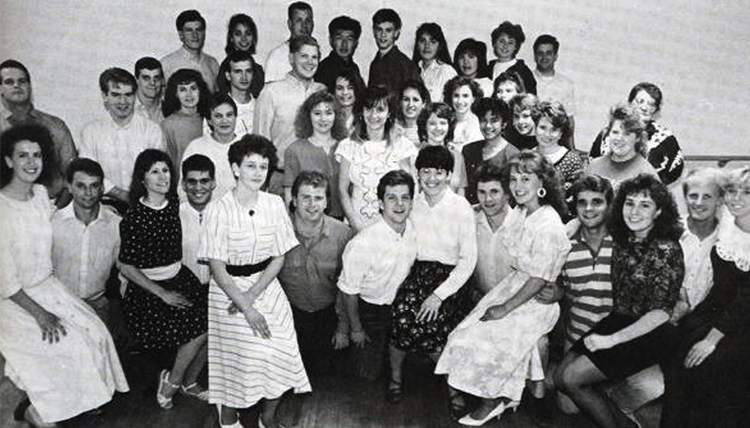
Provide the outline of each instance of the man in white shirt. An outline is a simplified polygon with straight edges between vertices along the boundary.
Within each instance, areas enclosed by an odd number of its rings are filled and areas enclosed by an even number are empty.
[[[251,92],[252,81],[256,78],[253,73],[253,68],[255,64],[254,60],[251,54],[246,51],[236,50],[228,55],[227,60],[227,71],[223,77],[229,84],[229,95],[235,102],[238,110],[236,119],[235,132],[238,137],[247,134],[253,133],[253,126],[255,106],[255,100]]]
[[[182,229],[182,263],[194,273],[201,283],[207,286],[210,278],[210,273],[208,265],[204,263],[200,263],[197,256],[202,222],[204,210],[211,200],[213,191],[216,186],[215,179],[215,165],[207,156],[196,154],[184,159],[181,166],[182,178],[182,187],[187,197],[186,201],[180,204],[180,217]]]
[[[350,326],[350,337],[354,347],[353,355],[355,371],[358,376],[373,380],[379,377],[383,368],[386,350],[387,335],[390,328],[391,316],[391,305],[401,284],[406,278],[416,257],[416,234],[409,218],[414,194],[414,181],[409,174],[401,170],[387,172],[380,180],[377,190],[382,219],[364,229],[349,242],[343,254],[343,269],[338,281],[338,287],[342,293]]]
[[[533,46],[536,68],[533,73],[537,83],[537,95],[540,100],[558,101],[562,103],[570,119],[570,125],[569,140],[571,149],[574,149],[574,127],[575,105],[574,82],[569,78],[561,74],[555,70],[555,64],[558,58],[559,42],[555,37],[548,34],[543,34],[536,39]]]
[[[104,173],[100,165],[91,159],[77,158],[70,163],[67,173],[67,186],[74,201],[66,207],[55,212],[52,218],[53,239],[52,258],[55,276],[76,295],[92,307],[100,318],[109,326],[109,300],[105,294],[107,281],[118,256],[120,245],[119,229],[120,217],[109,208],[100,204],[104,185]]]
[[[182,45],[180,49],[163,57],[161,61],[166,81],[176,71],[183,68],[193,69],[200,72],[211,92],[215,91],[216,80],[219,69],[219,63],[214,57],[202,52],[205,43],[206,21],[197,10],[185,10],[179,14],[176,20],[176,28]]]
[[[288,58],[290,51],[290,43],[293,38],[301,36],[311,36],[314,28],[313,13],[311,5],[305,2],[300,1],[292,3],[288,7],[288,17],[287,24],[290,34],[290,38],[269,52],[264,66],[266,83],[283,79],[291,69]]]
[[[290,52],[286,58],[293,68],[283,79],[266,84],[259,97],[256,105],[253,128],[255,133],[266,137],[272,141],[277,149],[277,155],[279,159],[278,170],[274,171],[269,182],[268,191],[275,194],[283,195],[283,188],[282,183],[284,166],[283,161],[286,148],[297,139],[295,132],[295,121],[298,109],[312,93],[327,89],[324,85],[314,81],[313,78],[318,66],[320,55],[319,46],[316,40],[309,36],[299,36],[290,41]]]
[[[134,108],[137,86],[135,77],[122,68],[109,68],[100,75],[99,83],[105,108],[108,112],[108,116],[92,121],[84,126],[80,143],[80,156],[96,160],[105,172],[104,193],[123,202],[128,202],[128,193],[132,177],[134,162],[138,154],[149,148],[164,150],[165,146],[161,128],[150,120],[134,113]]]
[[[164,75],[161,63],[156,59],[152,57],[142,57],[135,64],[134,72],[138,85],[136,96],[135,112],[142,115],[159,125],[164,118],[162,110],[162,101],[163,91],[165,84]]]

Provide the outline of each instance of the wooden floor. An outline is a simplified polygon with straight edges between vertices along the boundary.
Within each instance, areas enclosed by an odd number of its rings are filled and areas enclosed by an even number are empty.
[[[335,365],[337,369],[330,375],[312,379],[313,393],[302,395],[287,394],[279,410],[279,419],[286,427],[315,428],[333,427],[352,428],[407,427],[412,428],[425,427],[433,428],[462,426],[449,420],[445,385],[442,379],[431,374],[431,365],[422,361],[407,361],[404,400],[395,406],[384,400],[384,382],[375,382],[353,379],[347,373],[344,355]],[[106,427],[111,428],[156,427],[213,428],[218,426],[215,408],[192,398],[177,395],[173,410],[163,410],[158,407],[154,396],[159,365],[152,357],[141,354],[126,354],[121,358],[131,387],[130,393],[116,395],[112,402],[105,407],[103,414],[96,416],[82,416],[63,423],[63,427],[80,428]],[[553,428],[596,428],[586,418],[579,416],[570,417],[562,414],[550,405],[545,412],[528,400],[517,411],[485,425],[489,427],[516,428],[538,427]],[[14,421],[11,413],[23,394],[5,377],[0,382],[0,428],[26,428],[27,424]],[[644,428],[658,428],[659,404],[654,404],[640,410],[638,416]],[[257,424],[257,409],[249,409],[240,416],[245,428],[255,428]]]

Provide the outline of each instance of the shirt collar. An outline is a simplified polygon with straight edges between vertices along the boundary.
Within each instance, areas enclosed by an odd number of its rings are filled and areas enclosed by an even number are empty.
[[[58,211],[61,218],[66,221],[74,220],[82,224],[83,224],[75,215],[74,206],[74,202],[70,202],[67,206],[63,208]],[[88,224],[91,225],[101,220],[108,218],[113,214],[109,212],[105,206],[99,204],[99,209],[96,217],[93,221]]]

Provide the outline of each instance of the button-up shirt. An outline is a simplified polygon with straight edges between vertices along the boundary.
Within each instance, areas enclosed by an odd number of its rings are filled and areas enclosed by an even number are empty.
[[[445,85],[449,80],[457,75],[456,70],[450,65],[442,62],[436,59],[430,65],[425,68],[423,61],[420,61],[421,76],[424,83],[430,94],[431,100],[433,103],[438,102],[444,102],[443,97],[443,90]]]
[[[685,266],[685,273],[682,285],[682,289],[686,292],[690,309],[693,310],[706,296],[712,287],[713,283],[713,271],[710,256],[711,250],[717,241],[718,235],[718,227],[708,236],[704,239],[700,240],[697,235],[693,234],[685,223],[685,230],[679,241],[683,251]]]
[[[477,244],[477,262],[473,277],[480,289],[484,291],[492,289],[498,284],[509,274],[513,271],[510,264],[511,257],[508,251],[508,247],[502,238],[502,232],[509,224],[507,214],[502,225],[494,232],[484,212],[480,210],[475,213]],[[510,206],[506,209],[510,213]]]
[[[316,312],[326,308],[335,303],[338,290],[336,284],[342,265],[342,255],[346,246],[353,234],[350,228],[343,223],[328,216],[324,216],[319,230],[314,236],[306,237],[298,233],[295,224],[295,233],[298,240],[301,244],[285,254],[284,264],[278,278],[292,306],[307,312]]]
[[[269,52],[264,66],[265,72],[265,82],[269,83],[273,81],[283,80],[288,72],[292,69],[289,60],[290,49],[289,44],[291,43],[287,40],[279,45]]]
[[[416,257],[417,247],[415,229],[409,220],[403,234],[396,233],[382,217],[377,222],[367,227],[357,234],[347,245],[343,255],[343,269],[338,281],[338,288],[343,292],[350,295],[357,295],[366,302],[377,305],[387,305],[392,303],[401,284],[406,278]]]
[[[53,236],[52,257],[54,275],[77,296],[85,300],[93,300],[104,294],[111,269],[117,259],[120,246],[119,225],[121,218],[107,207],[100,206],[97,218],[87,225],[76,218],[74,210],[74,202],[53,214],[52,221]]]
[[[285,149],[298,138],[296,138],[294,122],[296,118],[297,110],[312,93],[327,89],[324,85],[314,81],[306,82],[301,80],[290,72],[284,79],[268,83],[262,91],[256,105],[254,120],[254,132],[270,139],[277,149],[277,154],[279,161],[278,167],[283,169]]]
[[[200,240],[201,227],[203,216],[203,212],[199,212],[187,202],[181,202],[179,212],[182,230],[182,264],[188,267],[196,276],[202,284],[208,284],[210,277],[209,266],[205,263],[199,263],[198,256],[198,248]]]
[[[335,84],[336,76],[346,70],[351,71],[359,80],[361,86],[365,86],[364,81],[361,76],[359,67],[351,58],[347,60],[339,56],[333,50],[329,55],[319,63],[319,65],[314,77],[314,80],[323,84],[332,92],[335,88]]]
[[[176,71],[183,68],[189,69],[193,69],[201,73],[211,92],[215,91],[216,80],[219,70],[219,62],[213,57],[203,52],[196,56],[183,47],[167,55],[161,59],[162,67],[164,72],[165,82]]]
[[[145,106],[137,96],[136,97],[134,109],[135,113],[140,115],[150,120],[156,124],[160,124],[164,119],[164,118],[161,106],[161,101],[159,101],[159,104],[151,110]]]
[[[406,80],[411,79],[421,80],[420,71],[415,63],[399,50],[397,46],[393,46],[384,56],[379,51],[371,63],[369,72],[368,87],[381,86],[385,86],[389,92],[393,94],[400,90],[401,86]]]
[[[570,117],[575,115],[575,93],[573,81],[568,77],[557,72],[552,76],[544,76],[535,69],[533,73],[537,83],[537,94],[539,99],[543,101],[557,101],[563,104],[566,112]]]
[[[95,160],[100,163],[105,174],[105,192],[109,192],[115,186],[128,191],[132,178],[133,168],[136,157],[144,150],[150,148],[165,150],[165,146],[161,129],[158,125],[140,115],[134,114],[128,124],[120,126],[107,113],[107,116],[91,122],[84,126],[80,143],[80,155]]]
[[[53,141],[56,160],[56,164],[47,183],[44,183],[51,198],[57,198],[65,185],[65,172],[70,161],[78,155],[71,132],[63,120],[57,117],[35,109],[32,104],[29,110],[23,118],[15,116],[12,111],[5,106],[4,102],[0,102],[0,133],[12,127],[23,124],[34,124],[43,126],[49,131]]]

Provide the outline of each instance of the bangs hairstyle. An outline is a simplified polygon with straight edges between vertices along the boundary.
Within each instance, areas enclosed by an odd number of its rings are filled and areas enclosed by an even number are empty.
[[[608,135],[616,121],[620,121],[622,125],[623,130],[626,134],[633,133],[636,135],[635,151],[644,157],[647,157],[647,140],[646,125],[641,119],[635,108],[628,104],[620,103],[610,109],[608,126],[605,128]]]
[[[267,184],[278,163],[277,150],[271,141],[265,137],[257,134],[246,134],[241,139],[230,146],[228,153],[228,160],[231,165],[236,165],[240,166],[245,158],[253,154],[256,154],[269,161],[268,169],[268,173],[264,184]]]
[[[453,65],[447,45],[447,43],[441,27],[435,23],[423,23],[417,28],[416,33],[412,59],[417,65],[421,59],[418,46],[420,38],[425,34],[429,35],[433,39],[438,42],[438,50],[436,56],[437,59],[446,64]]]
[[[439,118],[447,120],[449,124],[449,128],[444,141],[444,145],[453,140],[453,139],[456,122],[456,115],[454,109],[445,103],[440,102],[424,106],[417,119],[418,139],[423,142],[428,142],[427,127],[427,123],[430,117],[434,114]]]
[[[355,129],[353,133],[357,140],[361,142],[369,139],[365,122],[363,117],[365,109],[371,109],[377,106],[382,105],[386,106],[389,112],[384,129],[384,135],[390,145],[390,135],[394,125],[395,119],[394,111],[396,111],[392,97],[384,86],[374,86],[376,87],[367,88],[364,93],[361,102],[355,103],[354,118],[355,116]]]
[[[400,30],[402,26],[402,21],[399,15],[395,10],[388,8],[382,8],[377,11],[372,17],[372,22],[373,26],[379,25],[384,22],[389,22],[393,24],[396,30]]]
[[[512,119],[511,109],[507,104],[496,98],[492,97],[488,98],[486,97],[479,100],[471,111],[477,116],[481,122],[488,112],[496,116],[500,117],[503,123],[503,129]]]
[[[197,110],[201,117],[208,117],[209,111],[209,100],[211,93],[201,73],[196,70],[183,68],[178,70],[170,76],[167,83],[164,100],[162,104],[162,110],[165,118],[180,110],[181,106],[180,102],[177,96],[178,86],[193,83],[198,87],[199,95]]]
[[[559,101],[542,101],[537,105],[538,116],[534,119],[536,126],[543,117],[549,120],[553,127],[560,130],[562,132],[561,137],[558,143],[562,146],[569,149],[568,135],[570,131],[570,120],[564,107]]]
[[[505,34],[512,38],[516,41],[516,49],[514,53],[514,58],[517,54],[525,40],[525,35],[521,25],[515,25],[508,21],[503,21],[498,27],[493,30],[491,34],[491,38],[493,46],[494,46],[501,34]]]
[[[724,190],[723,185],[725,177],[721,170],[711,167],[693,169],[687,172],[682,180],[682,185],[683,195],[687,196],[687,194],[692,186],[697,185],[706,185],[715,186],[717,190],[717,194],[720,196],[724,196]]]
[[[598,175],[590,174],[582,174],[572,185],[569,192],[572,198],[572,208],[573,212],[570,214],[577,215],[576,209],[579,194],[584,191],[589,191],[603,194],[606,202],[608,206],[611,206],[614,195],[613,189],[611,183],[606,179]]]
[[[355,39],[359,40],[362,31],[361,24],[356,20],[348,16],[339,16],[330,21],[328,27],[329,37],[334,37],[338,31],[351,31],[354,35]]]
[[[742,166],[734,169],[726,173],[721,181],[722,185],[722,188],[726,191],[730,189],[743,188],[750,188],[750,166]]]
[[[211,159],[204,155],[198,154],[194,154],[183,160],[181,167],[183,181],[187,176],[190,171],[207,172],[212,180],[215,179],[215,165]]]
[[[465,54],[469,53],[474,55],[477,59],[477,73],[476,78],[491,78],[491,72],[487,63],[487,48],[485,43],[472,38],[468,38],[461,41],[456,48],[453,55],[454,67],[459,75],[461,75],[461,71],[458,65],[459,58]]]
[[[627,196],[642,194],[649,196],[654,202],[657,209],[661,210],[660,214],[655,220],[647,239],[658,239],[678,241],[682,234],[683,230],[676,204],[667,187],[656,177],[646,173],[642,173],[633,178],[626,180],[621,183],[613,201],[608,228],[611,235],[616,243],[622,246],[628,245],[628,238],[634,235],[625,223],[623,216],[623,207]]]
[[[547,159],[542,155],[535,151],[529,150],[524,150],[512,157],[503,168],[503,179],[502,184],[505,192],[513,197],[509,186],[511,173],[516,172],[536,175],[540,180],[547,194],[542,198],[539,198],[540,204],[552,206],[557,212],[561,218],[565,218],[568,213],[568,209],[565,199],[565,192],[561,175]]]
[[[168,167],[170,174],[170,183],[167,195],[168,199],[176,198],[177,176],[172,161],[166,152],[156,149],[146,149],[139,154],[135,161],[129,194],[130,205],[135,206],[142,197],[146,196],[147,191],[143,182],[148,171],[158,162],[164,162]]]
[[[654,113],[658,113],[661,109],[662,102],[663,96],[662,92],[658,86],[652,83],[648,82],[640,82],[633,87],[630,92],[628,98],[628,102],[633,102],[639,92],[643,91],[650,95],[654,100],[656,109]]]
[[[414,198],[415,183],[413,177],[408,173],[400,169],[390,171],[380,178],[377,187],[377,197],[379,201],[383,201],[388,186],[389,187],[394,187],[400,185],[406,185],[409,191],[410,197]]]
[[[431,104],[432,100],[429,92],[424,84],[421,80],[413,79],[407,79],[402,85],[398,93],[398,98],[396,101],[399,107],[395,113],[400,123],[404,123],[404,118],[403,109],[400,104],[406,90],[409,89],[413,89],[417,91],[422,99],[425,108],[426,107]]]
[[[317,189],[322,188],[325,190],[326,200],[326,212],[328,209],[328,202],[330,199],[330,181],[328,177],[319,171],[306,170],[299,173],[292,184],[291,191],[292,197],[296,198],[298,195],[300,187],[304,185],[308,185]],[[291,212],[295,211],[296,207],[292,200],[289,206]]]
[[[459,75],[452,78],[445,84],[443,92],[443,100],[451,106],[454,92],[461,87],[465,86],[469,87],[474,97],[474,102],[472,105],[472,109],[475,103],[484,96],[483,92],[478,83],[474,79]]]
[[[40,125],[32,124],[22,124],[8,129],[0,135],[0,153],[3,157],[0,161],[0,188],[4,187],[12,181],[13,177],[13,169],[7,165],[6,158],[12,158],[16,145],[22,141],[29,141],[38,144],[41,150],[42,160],[42,170],[35,182],[40,183],[46,183],[50,180],[53,169],[53,165],[56,165],[56,159],[53,147],[54,145],[51,135],[47,128]]]
[[[354,89],[355,101],[355,105],[361,101],[363,97],[366,90],[366,87],[364,83],[361,79],[357,72],[350,68],[345,68],[347,69],[343,69],[336,74],[334,81],[334,87],[328,89],[330,92],[335,95],[335,86],[338,80],[342,79],[352,85]]]
[[[424,168],[433,168],[439,170],[444,170],[447,172],[453,172],[455,161],[453,155],[447,147],[443,146],[426,146],[419,151],[416,159],[415,166],[418,171]]]
[[[248,28],[252,36],[252,42],[248,51],[249,54],[255,54],[258,40],[258,34],[257,27],[252,17],[242,13],[231,16],[227,28],[227,40],[224,53],[229,54],[236,50],[232,41],[232,34],[238,25],[243,25]]]
[[[500,85],[506,82],[511,82],[515,84],[518,95],[526,93],[526,89],[522,79],[516,72],[509,72],[505,71],[507,72],[500,73],[493,83],[493,92],[492,96],[494,97],[496,94]]]
[[[340,140],[346,137],[346,131],[343,127],[342,121],[336,119],[337,112],[336,105],[335,96],[324,89],[312,94],[306,99],[298,110],[295,119],[295,134],[297,138],[304,139],[311,137],[314,133],[314,129],[311,118],[311,114],[313,109],[320,104],[329,104],[334,113],[333,127],[331,129],[331,135],[336,140]]]

